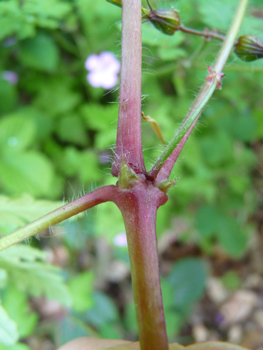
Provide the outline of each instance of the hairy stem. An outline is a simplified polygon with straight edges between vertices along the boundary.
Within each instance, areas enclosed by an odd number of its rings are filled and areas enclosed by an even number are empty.
[[[165,324],[162,297],[160,283],[156,229],[156,213],[159,206],[164,204],[167,200],[167,196],[154,186],[146,182],[138,182],[132,189],[123,191],[123,195],[119,197],[117,204],[122,213],[126,229],[131,267],[133,289],[141,350],[168,350],[168,343]]]
[[[205,82],[205,83],[200,91],[182,125],[176,134],[167,146],[154,165],[150,172],[150,175],[156,178],[157,174],[164,165],[169,156],[171,155],[191,126],[195,120],[199,118],[200,114],[212,95],[217,85],[217,81],[214,77],[211,82]],[[244,17],[248,2],[248,0],[240,0],[240,1],[233,20],[227,35],[224,41],[215,63],[213,68],[216,73],[220,73],[224,66],[235,42],[236,38]],[[185,141],[188,139],[186,137]],[[169,162],[169,167],[171,165]]]
[[[0,239],[0,251],[1,251],[11,246],[24,240],[37,234],[43,230],[48,228],[90,208],[99,204],[109,201],[113,201],[117,193],[117,187],[112,185],[99,188],[69,203],[53,211],[21,228],[6,236]]]
[[[141,0],[123,0],[122,5],[122,40],[121,63],[120,89],[118,125],[116,147],[114,160],[112,168],[112,175],[118,176],[123,159],[125,160],[125,163],[137,173],[145,173],[145,168],[142,151],[141,134],[141,58],[142,54],[141,33]]]

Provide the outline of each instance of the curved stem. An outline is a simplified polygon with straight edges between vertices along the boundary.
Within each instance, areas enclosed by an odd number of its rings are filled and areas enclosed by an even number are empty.
[[[217,32],[209,31],[200,31],[190,28],[186,27],[182,25],[179,28],[180,31],[191,34],[202,36],[207,38],[208,39],[212,38],[217,39],[221,41],[224,41],[225,37],[222,35],[215,33]]]
[[[1,251],[9,247],[26,239],[35,235],[43,230],[48,228],[90,208],[104,202],[110,201],[114,201],[115,197],[117,193],[117,187],[112,185],[99,188],[69,203],[53,211],[21,228],[6,236],[0,239],[0,251]]]
[[[149,173],[151,176],[156,177],[162,167],[168,158],[176,148],[195,120],[197,120],[206,104],[209,100],[213,93],[216,87],[218,82],[216,78],[212,78],[211,82],[206,81],[199,93],[192,106],[181,127],[162,153]],[[219,53],[213,68],[215,73],[219,74],[222,70],[225,64],[235,42],[236,38],[244,17],[248,2],[248,0],[240,0],[240,1],[230,28]]]

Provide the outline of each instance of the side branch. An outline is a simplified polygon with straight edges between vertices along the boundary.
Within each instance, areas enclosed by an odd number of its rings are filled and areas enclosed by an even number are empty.
[[[193,123],[197,121],[202,111],[212,95],[214,91],[219,85],[219,81],[218,79],[231,51],[234,44],[243,20],[248,3],[248,0],[240,0],[238,7],[227,35],[224,41],[215,63],[213,69],[215,74],[207,80],[200,91],[182,125],[176,134],[167,146],[156,162],[152,169],[150,170],[149,174],[155,178],[156,178],[159,172],[164,165],[166,161],[170,156],[179,144],[183,138],[185,139],[184,143],[188,140],[184,137],[188,131],[191,127]],[[170,169],[171,167],[171,162],[168,162]],[[182,149],[183,144],[181,144],[180,147]]]
[[[114,201],[115,197],[117,193],[117,187],[113,185],[109,185],[97,189],[67,204],[51,212],[27,225],[0,239],[0,251],[1,251],[9,247],[26,239],[35,235],[45,229],[49,228],[54,225],[63,221],[73,216],[97,205],[109,201]]]

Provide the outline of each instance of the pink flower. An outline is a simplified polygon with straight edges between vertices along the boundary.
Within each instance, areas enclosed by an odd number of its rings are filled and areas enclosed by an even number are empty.
[[[96,87],[102,87],[107,90],[112,88],[117,85],[118,81],[118,73],[120,69],[120,63],[112,52],[105,51],[98,55],[94,54],[89,56],[85,62],[85,67],[89,72],[87,76],[87,79],[91,86]]]
[[[18,81],[18,76],[15,72],[11,71],[3,71],[2,74],[2,79],[6,80],[7,81],[11,84],[16,84]]]

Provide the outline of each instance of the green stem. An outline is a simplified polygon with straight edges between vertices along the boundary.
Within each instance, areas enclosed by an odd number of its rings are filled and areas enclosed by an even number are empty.
[[[67,219],[92,207],[101,203],[108,201],[113,201],[117,193],[117,187],[112,185],[99,188],[69,203],[53,211],[21,228],[6,236],[0,239],[0,251],[1,251],[11,246],[24,240],[37,234],[43,230],[48,228]]]
[[[218,81],[214,78],[211,82],[205,82],[188,114],[185,119],[181,127],[160,156],[151,170],[149,174],[155,178],[162,167],[169,156],[170,156],[191,126],[195,120],[199,118],[200,114],[212,95],[215,89]],[[248,2],[248,0],[240,0],[240,1],[233,20],[227,35],[224,41],[215,63],[213,68],[216,73],[220,73],[222,70],[226,62],[234,44],[237,36],[244,17]]]
[[[224,41],[225,37],[212,31],[200,31],[190,28],[186,27],[182,25],[181,25],[179,29],[180,30],[183,32],[196,35],[202,36],[207,38],[208,39],[212,38],[217,39],[221,41]]]

